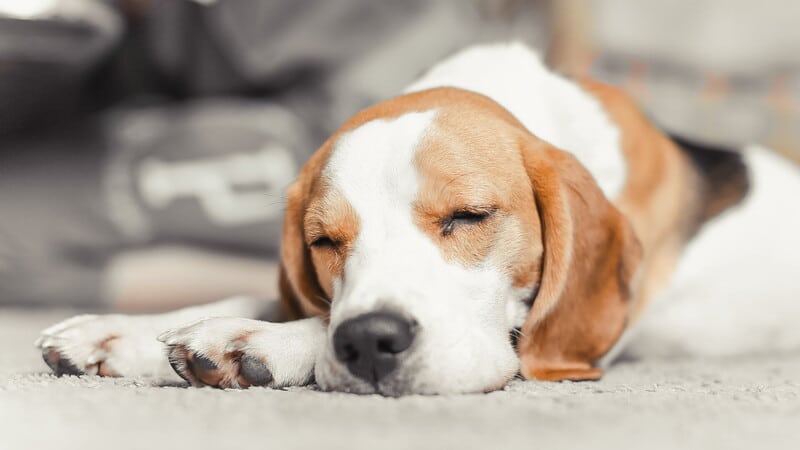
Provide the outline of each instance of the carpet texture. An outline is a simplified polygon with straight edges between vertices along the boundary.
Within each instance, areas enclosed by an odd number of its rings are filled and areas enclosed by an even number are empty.
[[[120,449],[165,448],[218,449],[241,448],[391,449],[432,448],[485,449],[518,447],[522,448],[707,449],[800,449],[800,354],[758,356],[721,360],[642,360],[617,363],[601,382],[561,383],[512,382],[505,390],[483,395],[389,398],[318,392],[311,388],[276,390],[258,388],[242,391],[188,388],[180,384],[164,384],[154,380],[87,377],[55,377],[49,374],[32,344],[40,329],[70,315],[72,311],[44,311],[0,310],[0,449]]]

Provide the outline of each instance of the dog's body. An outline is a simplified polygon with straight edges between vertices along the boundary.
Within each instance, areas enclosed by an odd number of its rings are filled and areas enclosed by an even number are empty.
[[[785,324],[800,313],[794,279],[800,213],[782,200],[791,192],[800,193],[798,170],[758,149],[741,156],[670,139],[651,125],[621,91],[593,82],[573,83],[548,71],[530,50],[515,44],[471,48],[441,63],[399,97],[359,112],[318,150],[289,191],[281,258],[282,307],[278,323],[252,320],[262,315],[265,303],[252,299],[235,299],[158,316],[79,316],[45,330],[38,343],[55,372],[118,375],[163,375],[171,372],[156,337],[168,345],[171,366],[192,384],[228,387],[300,385],[314,378],[323,388],[365,393],[401,394],[486,391],[500,388],[516,374],[543,380],[600,378],[600,358],[610,359],[623,341],[640,348],[712,353],[800,346],[800,335]],[[641,320],[643,339],[620,339],[653,298],[674,309]],[[758,274],[764,264],[770,264],[769,277]],[[684,250],[674,281],[666,287]],[[732,341],[746,330],[748,341]],[[205,316],[238,316],[195,321]],[[516,349],[509,335],[517,329]]]

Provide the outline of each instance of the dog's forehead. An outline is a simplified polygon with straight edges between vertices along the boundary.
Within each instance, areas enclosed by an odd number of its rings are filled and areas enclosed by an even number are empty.
[[[343,195],[356,210],[361,213],[386,206],[386,202],[412,203],[418,188],[418,174],[415,167],[415,158],[421,143],[426,135],[434,131],[434,121],[437,111],[429,110],[418,112],[411,112],[392,118],[372,120],[342,135],[333,146],[330,157],[323,171],[323,178],[328,181],[333,191]]]

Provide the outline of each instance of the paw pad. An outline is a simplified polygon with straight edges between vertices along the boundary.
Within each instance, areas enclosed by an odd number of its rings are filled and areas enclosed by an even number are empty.
[[[212,357],[200,354],[181,345],[172,345],[169,351],[169,360],[174,370],[184,379],[194,385],[224,388],[247,388],[253,386],[266,386],[273,380],[272,375],[265,362],[256,357],[237,352],[225,353],[218,357]]]

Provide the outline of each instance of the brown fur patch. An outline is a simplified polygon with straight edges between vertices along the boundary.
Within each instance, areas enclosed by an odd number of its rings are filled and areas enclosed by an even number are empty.
[[[649,122],[629,96],[620,89],[589,80],[584,80],[582,86],[599,101],[620,131],[621,145],[628,167],[628,174],[624,190],[614,202],[630,221],[643,247],[643,260],[637,288],[634,293],[631,320],[635,320],[655,293],[661,290],[668,282],[693,226],[693,215],[701,201],[697,187],[697,176],[686,156],[673,141]]]
[[[326,188],[309,202],[304,219],[304,228],[306,244],[310,249],[311,256],[314,267],[318,268],[317,275],[320,286],[329,300],[332,296],[333,284],[333,277],[343,277],[344,264],[352,249],[352,245],[358,235],[359,227],[359,219],[352,207],[340,193]],[[333,245],[315,246],[310,245],[316,240],[323,237],[330,239]]]
[[[415,159],[415,165],[420,177],[420,187],[414,206],[414,222],[437,244],[446,259],[470,266],[489,260],[509,274],[517,287],[532,286],[538,278],[538,262],[541,256],[540,229],[529,181],[523,168],[516,138],[520,128],[514,119],[498,111],[498,106],[486,103],[475,94],[462,91],[460,103],[440,107],[432,131],[420,144]],[[463,225],[446,234],[442,233],[443,222],[459,211],[487,214],[487,218],[478,223]]]
[[[322,287],[317,272],[319,268],[315,266],[311,256],[311,251],[306,241],[305,222],[306,211],[311,200],[319,195],[320,174],[329,156],[332,143],[335,138],[331,137],[312,157],[301,170],[297,180],[287,191],[287,204],[282,231],[280,277],[279,287],[285,311],[290,319],[318,315],[325,315],[330,301]]]
[[[116,377],[122,376],[120,374],[110,368],[104,361],[97,362],[97,373],[99,376]],[[110,352],[113,345],[113,341],[120,337],[117,335],[110,335],[110,336],[101,341],[98,345],[99,348],[106,352]]]
[[[522,328],[522,336],[518,343],[522,374],[526,377],[549,380],[562,379],[596,379],[603,373],[592,364],[612,347],[624,330],[628,317],[633,276],[639,264],[641,248],[627,220],[604,196],[592,177],[573,156],[531,136],[527,136],[521,144],[525,164],[531,183],[542,223],[544,247],[543,268],[539,292],[527,320]]]

